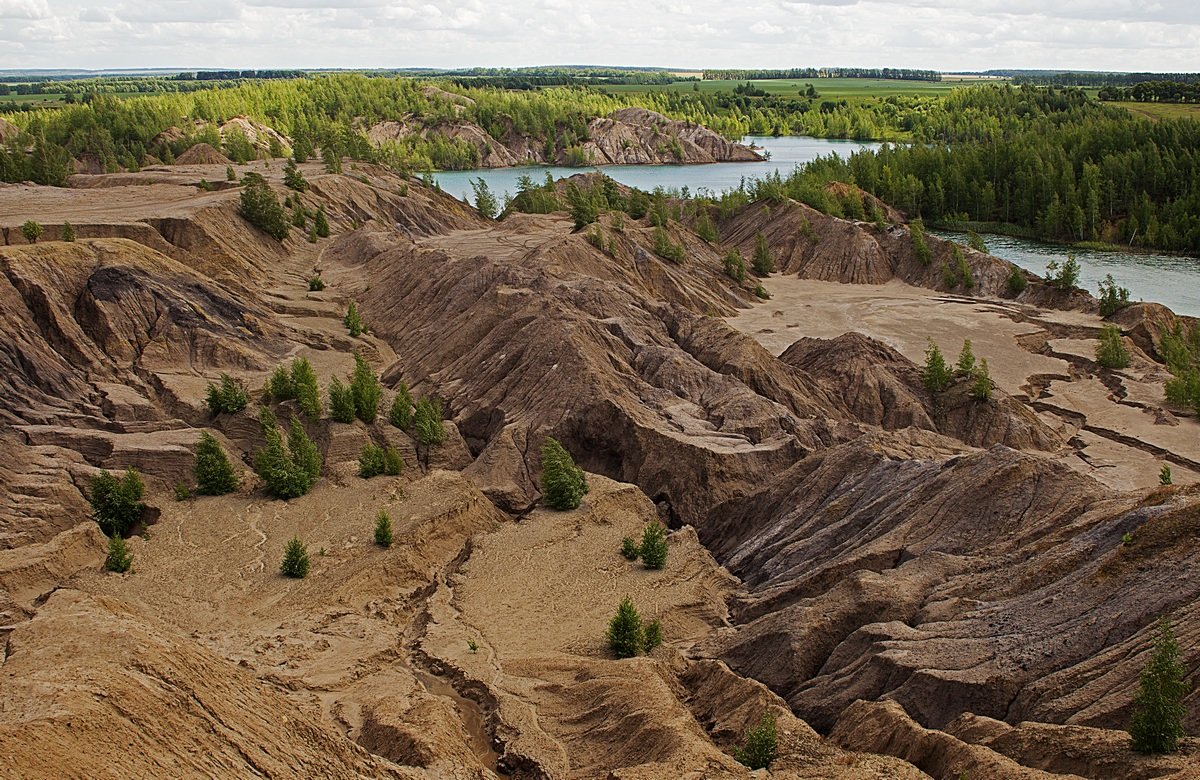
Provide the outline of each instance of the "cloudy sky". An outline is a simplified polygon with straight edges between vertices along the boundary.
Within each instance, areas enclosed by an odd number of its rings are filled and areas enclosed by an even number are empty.
[[[0,0],[0,68],[112,68],[167,67],[252,68],[520,66],[546,64],[610,64],[685,67],[781,67],[830,65],[928,68],[948,71],[1022,67],[1154,71],[1200,71],[1200,16],[1191,0],[819,0],[807,2],[792,0],[593,0],[587,4],[565,0],[283,0]]]

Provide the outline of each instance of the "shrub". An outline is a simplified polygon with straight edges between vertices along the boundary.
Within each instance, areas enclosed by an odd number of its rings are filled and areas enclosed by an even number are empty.
[[[611,618],[607,633],[608,643],[616,658],[628,658],[640,655],[644,647],[644,638],[641,618],[631,598],[627,595],[621,603],[616,614]]]
[[[993,395],[993,384],[990,377],[988,362],[985,357],[972,372],[973,379],[970,392],[970,397],[977,402],[986,402],[990,401]]]
[[[129,467],[120,478],[107,471],[101,471],[91,479],[89,500],[93,509],[93,516],[107,536],[124,536],[142,516],[145,506],[142,502],[145,491],[145,485],[136,469]]]
[[[308,279],[308,288],[310,292],[316,292],[323,291],[326,286],[320,275],[314,275]]]
[[[267,383],[267,397],[274,402],[281,402],[295,398],[296,394],[290,370],[283,366],[278,366],[273,372]]]
[[[983,238],[978,233],[969,230],[967,234],[968,246],[973,249],[986,254],[987,248]]]
[[[685,251],[682,245],[672,242],[668,233],[664,227],[657,227],[655,231],[654,248],[654,253],[665,259],[677,264],[683,264],[685,257]]]
[[[227,166],[226,175],[227,181],[233,182],[237,181],[237,176],[232,166]]]
[[[644,652],[648,653],[662,644],[663,640],[661,622],[657,619],[645,625],[643,632],[643,646]]]
[[[176,483],[174,490],[174,497],[177,502],[184,502],[188,500],[192,497],[192,492],[189,486],[184,483]]]
[[[227,373],[221,373],[219,386],[209,382],[206,392],[206,402],[211,414],[215,416],[223,413],[234,414],[244,409],[248,402],[248,397],[243,385]]]
[[[759,276],[765,276],[774,271],[774,261],[764,235],[759,231],[755,237],[755,248],[751,263],[754,273]]]
[[[321,417],[322,411],[322,406],[316,373],[308,359],[303,357],[298,357],[292,360],[290,372],[291,383],[298,406],[308,419],[315,421]]]
[[[76,232],[70,222],[64,222],[61,233],[61,240],[65,242],[76,242]]]
[[[212,186],[205,178],[201,178],[197,185],[199,190],[207,192],[212,190]]]
[[[375,544],[386,548],[391,546],[393,542],[393,535],[391,519],[387,511],[381,509],[376,518],[374,529],[374,538]]]
[[[588,488],[584,472],[576,466],[570,455],[558,441],[548,436],[541,447],[541,463],[542,467],[541,486],[544,504],[556,510],[570,510],[578,508]]]
[[[911,222],[909,226],[909,232],[915,255],[919,263],[923,266],[928,266],[932,261],[932,253],[925,239],[924,229],[922,221],[918,219]]]
[[[730,249],[723,258],[723,270],[725,274],[737,282],[744,282],[746,278],[746,266],[742,254],[736,249]]]
[[[747,731],[743,747],[736,749],[734,755],[736,760],[752,770],[768,768],[776,756],[777,748],[777,730],[775,718],[771,713],[764,713],[758,725]]]
[[[382,447],[374,444],[368,444],[362,450],[359,457],[359,476],[365,478],[370,478],[378,475],[384,473],[384,451]]]
[[[309,569],[310,561],[306,546],[298,537],[294,537],[287,544],[280,569],[281,573],[285,576],[293,578],[306,578]]]
[[[330,236],[330,225],[328,220],[328,216],[323,205],[318,208],[317,214],[314,219],[314,229],[317,236],[324,238]]]
[[[945,361],[939,348],[930,339],[926,354],[926,360],[922,375],[922,382],[931,393],[939,393],[948,388],[952,382],[953,376]]]
[[[474,192],[475,204],[476,209],[481,216],[486,219],[494,219],[498,209],[497,202],[486,181],[481,178],[469,180]]]
[[[298,192],[303,192],[307,191],[309,185],[302,173],[297,167],[294,160],[289,159],[284,168],[284,184],[289,188]]]
[[[240,195],[239,215],[272,237],[281,241],[287,237],[289,230],[289,223],[280,202],[264,178],[259,173],[249,172],[242,178],[245,186]]]
[[[355,418],[355,404],[352,392],[339,378],[333,377],[328,388],[328,392],[331,416],[334,421],[341,423],[352,423]]]
[[[640,554],[640,549],[636,541],[631,537],[625,537],[622,541],[621,552],[622,556],[631,561],[639,559]]]
[[[256,454],[254,463],[255,471],[264,481],[269,494],[285,500],[303,495],[312,487],[319,475],[321,464],[320,456],[314,444],[309,439],[297,419],[293,417],[286,445],[274,413],[264,406],[260,411],[260,421],[266,441],[265,447]]]
[[[412,425],[413,409],[413,402],[406,383],[401,382],[397,388],[397,392],[389,411],[389,421],[393,426],[402,430],[406,430]]]
[[[1123,369],[1129,366],[1130,355],[1123,343],[1119,327],[1109,324],[1103,327],[1096,350],[1096,360],[1102,367],[1110,369]]]
[[[28,243],[34,244],[43,235],[43,226],[35,220],[28,220],[22,224],[20,230],[22,235]]]
[[[1099,283],[1100,300],[1100,315],[1106,317],[1129,305],[1130,293],[1128,289],[1117,286],[1112,275],[1107,273],[1106,278]]]
[[[351,300],[349,304],[343,320],[344,325],[346,326],[351,337],[358,337],[367,330],[364,322],[359,312],[355,301]]]
[[[956,265],[957,276],[959,282],[965,289],[969,289],[973,288],[975,284],[972,271],[960,247],[956,244],[953,249],[953,255]]]
[[[641,544],[639,550],[644,565],[651,569],[663,569],[667,560],[668,548],[665,531],[659,523],[655,522],[648,525],[644,528]]]
[[[963,346],[955,368],[955,374],[960,377],[966,377],[972,374],[975,368],[976,359],[973,353],[971,341],[968,339],[963,341]]]
[[[112,535],[108,541],[108,551],[104,566],[106,570],[118,573],[125,573],[131,568],[132,556],[129,552],[125,540],[119,535]]]
[[[440,402],[437,398],[423,397],[416,404],[413,416],[413,425],[415,436],[419,444],[428,447],[439,445],[445,441],[446,435],[442,420],[442,411]]]
[[[760,284],[757,284],[753,292],[755,296],[762,300],[766,300],[770,299],[770,295],[766,289]]]
[[[1162,468],[1161,468],[1159,477],[1161,485],[1172,485],[1172,470],[1168,464],[1163,464]]]
[[[1134,708],[1129,730],[1133,750],[1142,754],[1171,753],[1177,749],[1179,739],[1184,736],[1183,719],[1186,713],[1182,701],[1191,688],[1184,679],[1186,671],[1180,659],[1180,649],[1174,635],[1170,619],[1163,615],[1158,621],[1152,655],[1140,676],[1138,693],[1134,700]]]
[[[309,231],[307,237],[308,242],[312,244],[317,243],[317,237],[318,239],[316,228],[314,225]]]
[[[716,243],[719,239],[718,231],[709,214],[707,208],[702,207],[699,215],[693,224],[693,230],[701,239],[710,244]]]
[[[1057,260],[1051,260],[1047,264],[1045,281],[1051,286],[1064,291],[1073,289],[1078,281],[1080,268],[1073,254],[1069,254],[1067,260],[1060,266]]]
[[[404,464],[403,460],[398,450],[393,447],[384,448],[383,473],[390,476],[398,476],[403,472]]]
[[[1189,368],[1180,372],[1180,374],[1167,381],[1165,390],[1167,399],[1173,403],[1193,409],[1198,416],[1200,416],[1200,372],[1193,368]]]
[[[350,390],[354,403],[355,415],[365,423],[370,424],[374,422],[377,416],[382,394],[382,389],[378,378],[366,360],[360,355],[356,353],[354,357],[355,365],[350,384]]]
[[[1007,288],[1009,293],[1014,297],[1020,295],[1026,288],[1028,283],[1024,272],[1019,267],[1014,265],[1011,269],[1007,281]]]
[[[197,485],[196,492],[202,495],[224,495],[237,489],[239,481],[232,465],[216,438],[206,431],[201,433],[200,439],[196,452],[193,470],[195,480]]]

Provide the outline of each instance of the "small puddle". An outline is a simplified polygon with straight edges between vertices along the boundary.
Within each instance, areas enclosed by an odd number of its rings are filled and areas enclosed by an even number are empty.
[[[454,704],[469,738],[471,747],[478,760],[488,769],[498,774],[503,774],[498,768],[500,755],[493,748],[492,739],[486,726],[484,714],[479,704],[470,698],[463,696],[445,679],[424,670],[415,667],[411,670],[429,693],[450,699]]]

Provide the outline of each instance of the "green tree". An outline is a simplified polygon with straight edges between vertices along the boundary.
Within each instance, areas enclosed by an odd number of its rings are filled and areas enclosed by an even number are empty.
[[[659,523],[655,522],[647,525],[644,529],[639,551],[644,565],[651,569],[661,569],[665,567],[668,551],[668,547],[665,530]]]
[[[344,423],[352,423],[355,418],[356,409],[352,391],[337,377],[333,377],[329,385],[328,390],[331,417],[335,422]]]
[[[1078,283],[1080,267],[1073,254],[1068,254],[1067,260],[1060,266],[1057,260],[1052,260],[1047,263],[1046,274],[1046,283],[1060,290],[1068,291],[1074,288]]]
[[[308,492],[319,476],[321,461],[319,453],[304,431],[297,418],[292,419],[286,445],[274,414],[268,407],[261,407],[260,412],[260,422],[266,442],[263,448],[256,454],[254,462],[255,471],[263,480],[270,495],[285,500],[301,496]]]
[[[746,277],[746,267],[744,259],[739,250],[735,249],[730,249],[725,255],[723,259],[723,270],[725,274],[735,281],[740,283],[745,281]]]
[[[235,414],[245,408],[248,402],[248,397],[244,386],[227,373],[221,373],[220,378],[220,384],[208,383],[206,391],[206,402],[210,412],[214,416],[224,413]]]
[[[28,220],[22,224],[20,229],[23,236],[28,243],[34,244],[43,235],[43,226],[39,223],[33,220]]]
[[[308,359],[304,357],[298,357],[292,360],[290,374],[291,382],[298,405],[303,414],[310,420],[315,421],[321,417],[322,411],[322,406],[316,373]]]
[[[1106,317],[1129,305],[1130,292],[1126,288],[1118,287],[1112,275],[1108,273],[1099,285],[1100,299],[1100,315]]]
[[[644,647],[644,637],[642,620],[631,597],[626,596],[621,603],[615,615],[611,618],[607,633],[607,637],[610,648],[617,658],[629,658],[642,654]]]
[[[293,399],[297,396],[290,371],[287,367],[280,365],[272,372],[267,384],[267,395],[271,401],[280,402]]]
[[[289,222],[281,204],[265,179],[259,173],[249,172],[243,178],[244,185],[240,197],[239,214],[246,220],[280,242],[287,237],[289,230]]]
[[[322,465],[322,461],[319,451],[314,442],[309,438],[300,421],[296,416],[290,420],[288,440],[288,449],[294,463],[307,480],[308,488],[319,478]]]
[[[990,377],[988,362],[985,357],[972,372],[972,381],[970,393],[971,398],[978,402],[989,402],[993,396],[993,384]]]
[[[735,760],[753,770],[768,768],[777,755],[777,729],[775,717],[769,712],[763,714],[758,725],[749,729],[746,733],[743,747],[735,750]]]
[[[1123,369],[1129,366],[1130,360],[1130,354],[1124,345],[1120,331],[1116,325],[1108,324],[1103,326],[1096,350],[1096,360],[1102,367],[1110,369]]]
[[[124,539],[119,534],[109,537],[107,556],[105,562],[105,570],[117,573],[124,573],[130,570],[132,560],[132,556]]]
[[[232,166],[227,166],[226,175],[227,181],[232,182],[237,182],[237,175]]]
[[[416,404],[413,416],[413,428],[418,443],[427,448],[442,444],[445,440],[446,434],[442,419],[441,403],[437,398],[423,397]]]
[[[1172,485],[1172,470],[1168,464],[1163,464],[1159,476],[1161,485]]]
[[[919,263],[923,266],[928,266],[932,261],[932,253],[925,239],[923,222],[919,219],[914,219],[909,226],[909,231],[914,253]]]
[[[1007,287],[1009,294],[1015,297],[1021,294],[1026,288],[1028,283],[1025,274],[1020,267],[1013,265],[1007,278]]]
[[[677,264],[683,263],[685,256],[685,251],[683,245],[674,243],[670,238],[670,235],[664,227],[656,227],[654,235],[655,239],[654,248],[654,252],[661,257]]]
[[[382,547],[387,548],[391,546],[393,542],[393,537],[392,522],[390,516],[386,510],[381,509],[376,518],[374,529],[374,540],[376,544]]]
[[[65,242],[76,242],[76,233],[73,227],[69,221],[65,221],[62,228],[61,235],[61,239]]]
[[[640,548],[637,542],[631,537],[624,537],[622,541],[621,552],[622,556],[631,561],[639,559],[640,554]]]
[[[374,422],[377,416],[382,396],[382,388],[378,378],[366,360],[361,355],[354,353],[355,366],[350,383],[350,391],[353,398],[356,416],[364,422],[370,424]]]
[[[968,339],[963,341],[963,346],[956,365],[955,374],[960,377],[966,377],[971,375],[975,369],[976,359],[973,352],[971,341]]]
[[[197,446],[193,470],[197,486],[196,492],[202,495],[224,495],[237,489],[239,482],[236,472],[217,439],[208,432],[203,431]]]
[[[930,340],[925,354],[926,360],[922,375],[922,382],[931,393],[939,393],[947,389],[953,381],[953,375],[946,363],[939,347]]]
[[[479,214],[486,219],[490,220],[495,218],[497,213],[497,202],[486,181],[481,178],[469,180],[474,193],[475,207]]]
[[[643,632],[643,646],[644,652],[648,653],[662,644],[663,639],[661,622],[658,619],[644,625]]]
[[[547,437],[543,443],[541,450],[541,463],[542,467],[541,486],[544,504],[556,510],[570,510],[578,508],[584,495],[589,491],[584,472],[576,466],[570,454],[555,438]]]
[[[323,204],[318,209],[317,213],[314,219],[314,229],[318,237],[324,238],[330,236],[330,224]]]
[[[598,211],[594,202],[591,197],[572,182],[568,184],[566,192],[570,215],[574,221],[574,230],[577,232],[598,219]]]
[[[402,430],[407,430],[412,425],[413,407],[413,400],[406,383],[400,382],[396,394],[389,411],[389,421],[393,426]]]
[[[359,476],[368,479],[381,474],[384,472],[384,449],[373,443],[369,443],[361,450],[359,458]]]
[[[309,570],[310,562],[306,545],[297,537],[293,537],[287,544],[280,569],[282,575],[292,578],[305,578]]]
[[[760,277],[768,275],[774,271],[774,261],[769,246],[763,233],[759,232],[755,236],[755,247],[752,259],[752,267],[755,274]]]
[[[298,169],[294,160],[289,159],[284,168],[284,184],[289,188],[298,192],[304,192],[308,190],[309,185],[302,172]]]
[[[347,311],[343,318],[343,322],[351,337],[357,337],[366,332],[367,328],[359,312],[355,301],[350,300]]]
[[[710,216],[707,208],[701,207],[700,213],[693,224],[693,229],[697,236],[709,244],[713,244],[719,241],[719,235],[716,227]]]
[[[124,536],[141,518],[145,508],[142,502],[145,491],[145,485],[136,469],[129,467],[120,478],[107,471],[101,471],[91,479],[89,500],[93,510],[93,516],[107,536]]]
[[[310,292],[319,292],[324,290],[326,286],[323,280],[319,274],[316,274],[308,279],[308,288]]]
[[[983,238],[979,234],[974,231],[969,230],[967,234],[968,242],[968,246],[973,249],[986,254],[987,248]]]
[[[1129,729],[1133,750],[1145,754],[1166,754],[1177,750],[1179,739],[1184,736],[1183,719],[1185,715],[1183,700],[1191,688],[1184,678],[1186,671],[1181,661],[1179,645],[1174,635],[1171,621],[1166,615],[1158,619],[1151,658],[1140,674],[1139,689],[1133,704],[1133,713]]]

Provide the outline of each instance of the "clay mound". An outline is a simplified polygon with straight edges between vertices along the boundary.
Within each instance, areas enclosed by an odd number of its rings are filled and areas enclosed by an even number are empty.
[[[435,85],[429,84],[421,88],[421,93],[431,100],[449,103],[459,106],[470,106],[475,104],[475,101],[467,96],[447,91]]]
[[[207,143],[201,142],[190,147],[176,158],[174,165],[233,165],[232,161]]]
[[[884,217],[885,221],[896,224],[907,222],[906,216],[901,212],[870,193],[854,185],[838,181],[834,181],[826,184],[823,190],[839,200],[843,200],[853,193],[862,200],[865,210],[868,215],[874,210],[878,210]]]
[[[833,397],[842,399],[860,421],[890,429],[913,426],[942,433],[979,448],[1000,444],[1018,449],[1058,450],[1063,440],[1024,405],[995,387],[992,400],[982,403],[970,398],[971,380],[960,378],[935,400],[924,386],[919,367],[887,345],[858,333],[852,332],[831,340],[802,338],[786,350],[779,359],[808,373]]]
[[[582,144],[587,162],[594,165],[617,164],[706,163],[728,161],[758,161],[763,159],[761,155],[746,146],[728,141],[704,126],[670,119],[650,110],[631,107],[616,111],[608,117],[593,119],[589,124],[588,132],[589,140]]]
[[[1182,328],[1185,333],[1198,324],[1195,318],[1174,315],[1171,310],[1160,304],[1139,302],[1120,309],[1106,319],[1120,326],[1123,334],[1131,339],[1135,345],[1148,355],[1152,355],[1161,360],[1160,346],[1163,335],[1171,333],[1177,328]]]
[[[15,141],[21,133],[20,128],[8,121],[0,117],[0,143],[7,143],[11,141]]]
[[[240,130],[255,147],[261,151],[265,151],[269,149],[273,140],[280,148],[286,150],[289,145],[288,139],[272,128],[246,116],[236,116],[221,124],[219,129],[222,139],[232,130]]]

